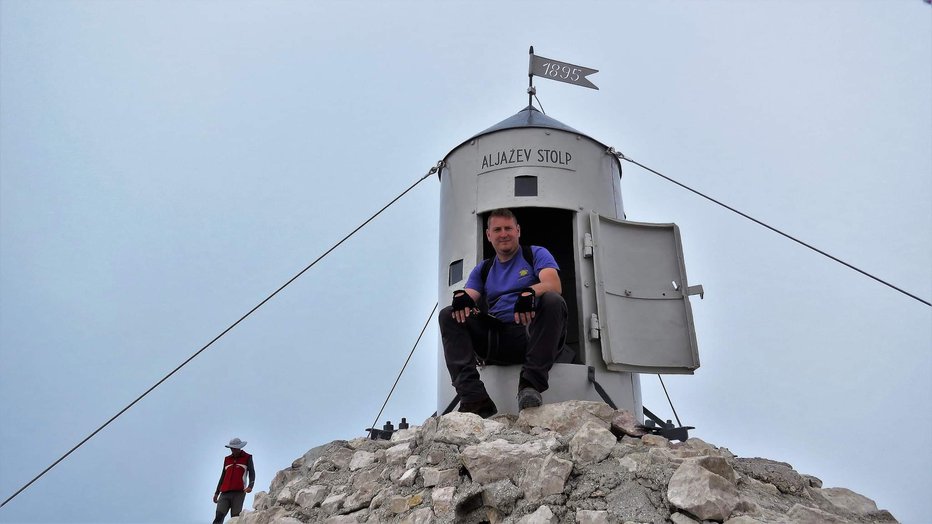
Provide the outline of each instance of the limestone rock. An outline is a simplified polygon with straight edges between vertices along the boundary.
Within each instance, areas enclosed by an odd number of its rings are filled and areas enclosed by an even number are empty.
[[[549,447],[539,441],[522,444],[513,444],[500,438],[491,442],[486,442],[466,447],[461,454],[461,459],[468,471],[472,480],[481,484],[485,484],[506,478],[514,481],[521,475],[527,462],[532,458],[544,456],[549,453]]]
[[[286,516],[274,518],[270,521],[270,524],[304,524],[300,520],[294,517]]]
[[[633,458],[625,456],[618,460],[618,465],[622,468],[629,472],[635,472],[638,468],[638,464]]]
[[[731,518],[725,521],[724,524],[762,524],[761,521],[755,519],[749,516],[743,515]]]
[[[615,412],[611,407],[601,402],[583,401],[569,401],[551,404],[545,404],[538,408],[522,410],[519,414],[516,426],[522,428],[528,428],[535,427],[549,429],[570,437],[587,422],[592,422],[607,429],[611,426],[611,421]]]
[[[232,518],[228,521],[228,524],[267,524],[276,519],[284,516],[285,510],[281,507],[275,507],[277,508],[252,512],[244,511],[237,517]]]
[[[447,487],[439,488],[432,491],[431,496],[432,507],[435,513],[440,515],[453,513],[453,503],[455,491],[455,487],[451,486]]]
[[[278,495],[276,498],[276,502],[279,504],[290,504],[295,502],[294,494],[290,487],[286,486],[280,490]]]
[[[268,493],[264,491],[259,491],[254,494],[253,505],[253,509],[257,510],[266,508],[269,500]]]
[[[758,505],[753,501],[742,497],[739,492],[739,501],[732,513],[733,517],[742,515],[751,516],[760,515],[761,511]]]
[[[337,512],[340,508],[346,496],[344,493],[329,495],[321,504],[321,511],[327,515],[331,515]]]
[[[380,484],[374,481],[371,481],[364,484],[357,490],[344,499],[342,510],[344,512],[352,512],[367,507],[380,489]]]
[[[703,457],[696,460],[695,462],[707,470],[720,476],[728,480],[730,484],[735,485],[737,481],[736,473],[733,468],[729,465],[727,461],[719,457]]]
[[[425,457],[426,464],[437,465],[447,462],[451,457],[458,457],[458,448],[447,444],[437,443],[433,443],[428,448]]]
[[[675,524],[700,524],[700,522],[682,513],[676,512],[671,515],[670,520]]]
[[[557,524],[559,520],[548,506],[542,506],[534,512],[519,519],[517,524]]]
[[[399,514],[406,512],[409,508],[408,507],[407,498],[402,496],[394,496],[389,499],[387,503],[387,507],[392,513]]]
[[[669,462],[677,464],[681,464],[685,459],[704,456],[708,456],[703,451],[681,447],[676,448],[670,447],[651,447],[648,451],[648,455],[651,456],[653,462]]]
[[[390,439],[391,442],[407,442],[416,441],[418,437],[422,427],[415,426],[408,429],[403,429],[395,431],[391,436]]]
[[[355,516],[349,515],[335,515],[337,516],[332,516],[324,520],[321,524],[355,524],[359,521]],[[299,519],[295,522],[301,522]]]
[[[578,524],[610,524],[610,522],[607,511],[601,510],[577,510],[575,514],[576,522]]]
[[[346,469],[353,456],[354,452],[346,447],[339,445],[341,441],[337,441],[326,446],[326,453],[320,456],[314,463],[313,469],[318,470],[327,467],[328,464],[338,469]]]
[[[667,492],[667,497],[671,504],[703,520],[712,520],[723,521],[728,518],[738,503],[734,472],[721,457],[704,457],[686,460],[676,471],[670,480]]]
[[[823,484],[822,480],[814,476],[810,475],[805,475],[805,474],[801,476],[808,481],[810,487],[817,488],[822,488]]]
[[[505,429],[505,425],[495,421],[481,418],[477,415],[469,413],[452,412],[440,418],[433,439],[438,442],[459,445],[473,444],[487,440],[491,436],[496,434]]]
[[[497,524],[578,523],[582,524],[670,522],[680,524],[723,522],[730,524],[837,522],[896,522],[892,515],[869,499],[844,488],[822,489],[819,478],[797,474],[789,464],[765,459],[736,458],[727,448],[720,448],[693,437],[679,444],[649,433],[636,439],[626,432],[616,441],[621,424],[631,424],[633,417],[596,402],[571,401],[522,410],[520,415],[499,415],[490,420],[460,413],[430,418],[422,425],[395,433],[390,441],[355,438],[315,447],[276,474],[267,492],[255,493],[254,510],[232,520],[231,524],[294,524],[298,521],[336,524],[389,522],[422,523]]]
[[[425,499],[424,492],[419,492],[414,494],[407,497],[407,501],[409,508],[413,508],[422,504]]]
[[[626,410],[619,410],[614,413],[611,422],[611,430],[618,436],[626,435],[634,437],[642,437],[650,431],[640,424],[634,414]]]
[[[442,487],[455,485],[459,478],[459,473],[458,469],[450,469],[440,470],[436,468],[425,467],[420,470],[425,488],[426,487],[440,486]]]
[[[356,474],[351,477],[351,485],[353,489],[362,489],[364,486],[373,482],[378,482],[384,478],[386,478],[391,475],[383,475],[383,470],[377,467],[358,471]]]
[[[292,469],[305,468],[310,468],[316,461],[318,459],[326,453],[330,444],[317,446],[309,450],[301,457],[292,462]]]
[[[522,494],[520,490],[508,479],[504,479],[485,486],[481,493],[481,500],[483,505],[494,509],[503,514],[510,514],[514,510],[516,501]]]
[[[368,510],[375,510],[382,507],[393,490],[391,487],[385,487],[379,491],[373,498],[369,506]]]
[[[415,481],[418,472],[418,468],[412,468],[407,470],[406,470],[398,480],[397,483],[401,486],[405,487],[409,487],[413,485]]]
[[[707,443],[701,439],[695,437],[691,437],[685,441],[682,445],[687,448],[697,450],[705,450],[714,451],[718,449]]]
[[[647,434],[641,437],[641,441],[646,444],[652,446],[657,446],[666,448],[670,446],[670,441],[662,436],[650,434]]]
[[[396,465],[405,464],[407,460],[412,454],[412,449],[410,441],[406,441],[385,450],[385,456],[386,462],[391,465]]]
[[[400,524],[428,524],[435,521],[435,516],[431,508],[420,508],[404,518],[400,522]]]
[[[816,508],[807,507],[797,503],[787,512],[787,516],[792,520],[793,524],[845,524],[847,520]]]
[[[846,488],[826,488],[819,491],[820,494],[835,506],[842,509],[861,515],[865,515],[879,511],[878,510],[876,503],[872,500]]]
[[[611,452],[616,442],[616,437],[607,429],[590,421],[582,426],[571,439],[569,447],[573,460],[579,463],[586,464],[603,461]]]
[[[349,464],[349,471],[355,471],[369,466],[376,462],[376,454],[368,451],[361,450],[354,453]]]
[[[275,494],[291,481],[299,477],[301,473],[299,469],[288,468],[284,470],[280,470],[275,476],[272,481],[268,492],[271,494]]]
[[[567,460],[562,459],[553,454],[549,454],[546,458],[537,457],[530,459],[527,464],[526,471],[519,485],[523,489],[527,501],[534,502],[545,497],[562,493],[566,482],[573,469],[573,463]]]
[[[310,509],[319,506],[325,499],[329,491],[329,490],[326,486],[318,485],[314,485],[303,489],[296,494],[295,499],[296,503],[303,508]]]
[[[752,477],[745,476],[740,479],[741,484],[750,486],[755,490],[770,494],[774,497],[780,497],[780,490],[775,486],[773,484],[762,482]]]
[[[804,493],[810,482],[805,479],[788,464],[771,460],[759,458],[752,458],[748,459],[740,458],[735,461],[735,469],[741,473],[760,481],[774,485],[781,493],[799,495]]]

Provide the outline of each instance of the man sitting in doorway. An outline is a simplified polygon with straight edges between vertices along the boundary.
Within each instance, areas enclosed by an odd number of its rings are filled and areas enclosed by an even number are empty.
[[[541,392],[548,390],[548,375],[566,337],[567,308],[563,298],[558,265],[548,250],[538,246],[522,247],[519,243],[521,229],[513,213],[507,209],[495,209],[488,217],[486,235],[495,252],[495,256],[478,265],[471,271],[464,289],[454,292],[452,304],[441,311],[439,319],[445,361],[454,387],[460,398],[460,411],[475,413],[485,418],[498,413],[480,378],[477,368],[480,358],[484,363],[505,364],[522,364],[518,389],[519,409],[541,406]],[[481,312],[478,305],[481,301],[488,313]]]

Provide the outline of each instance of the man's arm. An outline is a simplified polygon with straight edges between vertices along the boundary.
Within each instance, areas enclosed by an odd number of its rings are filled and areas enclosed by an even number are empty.
[[[541,270],[538,276],[540,282],[530,286],[534,296],[539,296],[547,292],[553,292],[562,295],[562,287],[557,270],[549,267]],[[534,299],[530,292],[524,291],[519,297],[514,315],[515,323],[521,324],[526,326],[530,324],[535,315],[533,308]],[[522,302],[525,306],[526,310],[520,310]],[[522,301],[527,297],[527,302]]]
[[[248,460],[247,467],[247,471],[249,480],[248,485],[245,489],[245,493],[250,493],[253,488],[255,480],[255,472],[253,458],[251,455]]]
[[[562,295],[562,285],[557,270],[553,268],[543,268],[538,275],[540,282],[531,286],[537,296],[549,291]]]
[[[221,472],[220,479],[218,482],[216,490],[214,495],[213,496],[213,501],[215,504],[218,500],[218,499],[220,492],[221,487],[225,473],[225,468],[222,468]]]

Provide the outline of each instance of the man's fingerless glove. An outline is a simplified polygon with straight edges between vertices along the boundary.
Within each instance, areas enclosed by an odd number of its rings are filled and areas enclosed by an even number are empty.
[[[536,293],[533,288],[529,287],[521,291],[515,304],[514,309],[515,313],[528,313],[534,311]]]
[[[464,290],[458,290],[453,293],[452,308],[454,311],[458,311],[466,309],[471,309],[476,308],[476,304],[472,297]]]

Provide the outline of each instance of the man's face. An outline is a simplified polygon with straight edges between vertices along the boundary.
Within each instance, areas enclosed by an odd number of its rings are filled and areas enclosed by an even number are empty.
[[[232,454],[235,457],[237,457],[241,455],[242,454],[242,450],[241,449],[231,448]]]
[[[497,255],[507,257],[514,254],[518,249],[520,234],[520,228],[517,224],[516,220],[512,218],[493,216],[490,220],[486,233],[488,241],[490,242]]]

